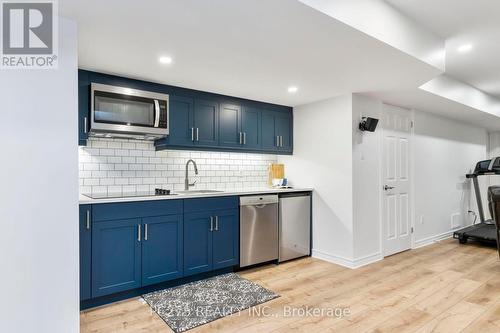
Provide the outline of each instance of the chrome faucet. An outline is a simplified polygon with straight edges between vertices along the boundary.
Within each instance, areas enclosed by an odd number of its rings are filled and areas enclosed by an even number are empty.
[[[188,191],[189,189],[189,187],[194,186],[196,183],[196,179],[193,183],[189,183],[188,168],[190,162],[192,162],[192,163],[194,167],[195,175],[198,175],[198,169],[195,161],[191,159],[189,159],[186,164],[185,169],[185,190]]]

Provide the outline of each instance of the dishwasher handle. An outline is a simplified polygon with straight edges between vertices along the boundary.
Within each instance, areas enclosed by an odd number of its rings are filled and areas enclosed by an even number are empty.
[[[257,204],[252,206],[260,209],[261,209],[266,207],[270,205],[275,205],[275,203],[270,203],[272,204]]]

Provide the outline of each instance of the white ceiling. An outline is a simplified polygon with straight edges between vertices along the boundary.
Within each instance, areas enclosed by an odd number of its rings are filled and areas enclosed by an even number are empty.
[[[482,127],[490,131],[500,131],[500,118],[494,115],[487,113],[452,100],[443,97],[424,90],[414,89],[413,90],[401,91],[372,92],[364,94],[382,100],[386,103],[399,106],[415,109],[432,113]]]
[[[218,0],[206,1],[192,0],[148,1],[98,0],[65,0],[59,2],[61,15],[77,20],[79,33],[79,66],[83,68],[223,94],[294,106],[350,92],[402,89],[416,87],[438,74],[439,70],[297,1],[285,0],[256,1],[252,0]],[[173,56],[173,65],[160,65],[157,60],[160,55]],[[292,85],[299,86],[297,94],[289,94],[286,89]]]
[[[496,0],[385,0],[404,14],[440,36],[446,39],[446,74],[471,85],[487,93],[500,97],[500,1]],[[474,49],[467,53],[461,53],[457,51],[458,46],[471,43]]]

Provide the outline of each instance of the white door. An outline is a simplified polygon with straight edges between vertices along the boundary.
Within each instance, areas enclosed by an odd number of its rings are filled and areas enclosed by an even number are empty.
[[[383,204],[382,211],[382,224],[384,256],[386,256],[403,251],[411,248],[411,206],[412,198],[410,198],[410,165],[411,123],[411,112],[408,110],[383,104],[382,129],[382,153],[382,182],[383,190],[382,200]]]

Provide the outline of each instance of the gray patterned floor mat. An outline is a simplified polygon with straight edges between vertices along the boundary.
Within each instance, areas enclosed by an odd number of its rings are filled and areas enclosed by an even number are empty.
[[[211,278],[186,284],[181,286],[162,290],[143,295],[143,298],[150,306],[168,325],[171,329],[178,333],[182,332],[248,308],[268,301],[278,297],[279,295],[233,273],[229,273]]]

